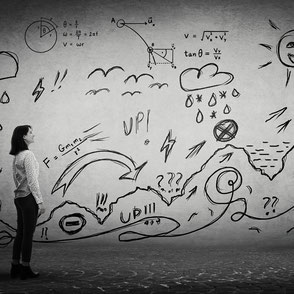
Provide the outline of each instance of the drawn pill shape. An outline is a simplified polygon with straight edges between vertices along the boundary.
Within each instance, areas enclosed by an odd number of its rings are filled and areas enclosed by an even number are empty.
[[[62,217],[59,222],[59,225],[62,231],[70,235],[73,235],[81,231],[86,224],[86,221],[85,216],[79,213],[75,213],[73,214],[67,215]]]

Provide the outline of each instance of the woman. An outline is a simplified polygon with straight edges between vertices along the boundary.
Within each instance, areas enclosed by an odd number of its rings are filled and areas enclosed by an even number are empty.
[[[45,212],[43,201],[38,182],[39,169],[39,165],[32,151],[29,150],[29,145],[34,142],[34,135],[31,126],[27,125],[23,125],[15,128],[11,140],[11,147],[10,154],[14,156],[13,165],[13,176],[15,184],[16,185],[14,202],[17,210],[17,231],[13,246],[12,262],[10,274],[11,278],[15,278],[20,277],[21,279],[34,278],[38,277],[40,275],[32,271],[30,265],[33,237],[38,217]],[[20,262],[20,257],[22,260],[22,265]]]

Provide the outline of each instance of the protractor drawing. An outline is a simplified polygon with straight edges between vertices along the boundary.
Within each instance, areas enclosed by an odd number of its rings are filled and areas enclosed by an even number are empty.
[[[33,51],[39,53],[43,53],[47,52],[52,49],[55,45],[57,41],[57,33],[56,29],[57,27],[55,23],[50,20],[45,19],[41,18],[41,20],[35,21],[28,26],[25,32],[25,41],[27,46]]]

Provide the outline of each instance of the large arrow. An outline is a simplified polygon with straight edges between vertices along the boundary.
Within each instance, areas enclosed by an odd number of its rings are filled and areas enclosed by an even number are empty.
[[[140,172],[147,163],[147,161],[140,165],[141,166],[136,166],[136,163],[129,157],[119,152],[110,150],[98,150],[83,155],[69,165],[64,171],[55,184],[52,190],[51,195],[63,187],[63,197],[70,186],[73,182],[86,167],[91,164],[96,162],[105,161],[110,161],[114,163],[124,167],[128,169],[126,173],[119,177],[119,179],[136,180]]]

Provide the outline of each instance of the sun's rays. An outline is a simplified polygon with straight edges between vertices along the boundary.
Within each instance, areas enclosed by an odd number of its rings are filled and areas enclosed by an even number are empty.
[[[263,68],[273,63],[271,62],[273,61],[270,61],[264,64],[259,66],[259,69]]]
[[[287,87],[291,77],[291,69],[289,68],[294,67],[293,59],[292,61],[291,57],[294,54],[289,53],[289,48],[292,48],[294,43],[294,38],[293,34],[294,30],[287,32],[280,37],[279,41],[276,46],[276,52],[278,59],[281,63],[282,65],[287,67],[285,88],[286,87]],[[270,51],[274,51],[272,50],[274,46],[270,45],[271,44],[260,43],[259,45],[265,48]],[[280,30],[280,28],[271,20],[269,20],[269,24],[272,28],[276,30]],[[265,63],[260,65],[259,65],[258,69],[261,69],[266,67],[272,64],[272,60]],[[293,38],[291,40],[289,43],[289,38]],[[287,41],[286,46],[285,45],[285,40]],[[284,44],[281,43],[284,42]]]
[[[261,43],[258,45],[262,46],[271,51],[273,47],[273,46],[267,44],[263,44]]]
[[[281,30],[280,29],[273,21],[269,20],[269,23],[271,27],[277,30]]]
[[[291,69],[290,71],[287,67],[287,75],[286,86],[287,86],[291,76]]]

